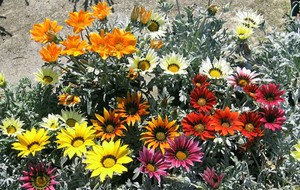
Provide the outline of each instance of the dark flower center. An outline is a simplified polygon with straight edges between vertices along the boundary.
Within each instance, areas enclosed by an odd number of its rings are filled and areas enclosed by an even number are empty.
[[[149,21],[151,22],[149,26],[148,25],[148,29],[152,32],[154,32],[158,31],[160,26],[158,22],[154,20]]]
[[[105,130],[107,133],[111,133],[114,132],[115,128],[112,124],[108,124],[108,126],[107,124]]]
[[[133,103],[129,103],[126,107],[126,112],[130,115],[135,115],[137,113],[138,109],[138,105],[137,105]]]
[[[265,99],[268,101],[273,101],[275,98],[273,93],[269,93],[265,95]]]
[[[266,116],[266,119],[268,123],[272,123],[275,122],[276,118],[275,116],[276,115],[270,114]]]
[[[43,80],[46,84],[50,84],[53,80],[54,79],[50,76],[45,76],[44,75]]]
[[[150,64],[148,60],[143,60],[139,62],[138,65],[138,69],[141,69],[143,71],[148,70],[150,68]]]

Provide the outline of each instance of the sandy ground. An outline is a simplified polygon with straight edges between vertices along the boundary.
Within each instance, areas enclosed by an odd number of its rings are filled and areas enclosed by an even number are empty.
[[[33,74],[43,63],[39,54],[41,48],[41,44],[37,43],[30,39],[30,35],[29,31],[32,27],[34,23],[41,23],[47,17],[53,20],[57,20],[59,24],[64,26],[64,30],[67,30],[68,28],[64,21],[69,16],[69,12],[73,11],[73,3],[67,0],[45,0],[41,1],[33,0],[0,0],[0,27],[4,28],[6,32],[10,33],[13,36],[7,35],[0,35],[0,72],[4,73],[9,83],[16,83],[20,78],[25,77],[34,78]],[[290,10],[289,0],[232,0],[232,9],[235,10],[242,8],[249,8],[254,9],[265,16],[268,25],[282,28],[283,21],[283,15]],[[156,0],[113,0],[115,13],[119,16],[129,16],[132,8],[134,4],[139,4],[143,5],[148,9],[155,9],[157,4]],[[204,6],[207,1],[199,0],[179,0],[180,6],[197,5]],[[224,0],[212,2],[218,5],[223,5],[230,1],[228,0]],[[80,0],[77,4],[77,9],[82,9],[84,0]],[[176,5],[172,13],[176,14]],[[171,0],[174,4],[176,0]]]

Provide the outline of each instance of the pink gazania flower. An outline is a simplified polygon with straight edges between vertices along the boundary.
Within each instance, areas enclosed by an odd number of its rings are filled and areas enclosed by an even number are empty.
[[[263,136],[263,133],[260,127],[262,126],[262,122],[260,121],[261,117],[259,113],[257,112],[245,112],[241,114],[240,115],[238,120],[243,123],[243,125],[241,131],[242,135],[250,139],[260,136]]]
[[[237,67],[237,72],[227,77],[227,84],[230,85],[242,87],[244,87],[249,84],[252,83],[256,83],[260,81],[260,79],[259,78],[255,78],[258,74],[254,72],[251,72],[251,70],[247,69],[244,67],[242,69],[239,67]]]
[[[208,167],[207,166],[206,170],[204,170],[203,174],[200,174],[201,176],[204,180],[211,188],[216,189],[220,186],[222,181],[224,177],[224,173],[222,173],[219,175],[217,175],[215,170],[213,166],[211,169]]]
[[[207,81],[208,79],[208,77],[206,75],[202,74],[197,74],[193,77],[192,81],[193,85],[197,87],[206,87],[210,85],[211,84]]]
[[[215,132],[214,127],[210,125],[211,118],[210,115],[206,115],[202,113],[198,113],[192,112],[182,119],[182,123],[181,121],[183,133],[187,136],[192,135],[198,137],[199,137],[204,141],[206,141],[208,139],[213,139],[214,137]]]
[[[56,169],[55,167],[51,167],[49,164],[48,168],[45,163],[40,162],[35,165],[31,164],[28,171],[23,171],[23,175],[24,176],[20,177],[20,181],[24,183],[21,187],[22,188],[30,190],[55,190],[55,189],[54,185],[59,183],[54,179],[59,175],[54,175],[55,171],[56,173]]]
[[[183,167],[188,171],[190,170],[189,166],[194,166],[194,162],[202,162],[203,154],[205,153],[201,152],[201,147],[199,146],[199,142],[194,141],[193,138],[186,137],[183,135],[180,136],[173,139],[175,140],[169,140],[170,148],[166,149],[166,153],[164,155],[165,157],[165,161],[170,164],[170,168],[172,168],[177,167],[175,168]]]
[[[280,84],[277,85],[273,83],[269,83],[268,85],[263,84],[257,91],[255,95],[255,98],[257,102],[261,103],[266,106],[278,106],[281,102],[285,101],[283,100],[285,99],[280,96],[283,95],[285,91],[283,90],[279,90],[280,86]]]
[[[208,89],[209,88],[203,87],[198,87],[194,89],[193,89],[190,95],[190,105],[198,111],[209,112],[217,102],[216,98],[213,92]]]
[[[154,152],[154,149],[147,149],[144,145],[142,151],[139,151],[139,157],[137,158],[142,164],[142,165],[138,170],[143,173],[148,175],[150,178],[155,177],[157,180],[160,185],[161,177],[161,176],[165,176],[168,175],[167,171],[165,171],[169,168],[169,164],[165,161],[164,157],[160,151]]]
[[[264,124],[264,127],[273,131],[277,130],[281,130],[282,128],[282,126],[286,120],[285,116],[284,118],[285,111],[277,107],[272,107],[268,106],[263,108],[264,109],[261,113],[263,117],[259,120]]]

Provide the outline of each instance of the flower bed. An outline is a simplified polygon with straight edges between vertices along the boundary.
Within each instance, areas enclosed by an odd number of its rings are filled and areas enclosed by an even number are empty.
[[[185,189],[263,189],[278,188],[295,189],[299,188],[300,155],[299,110],[300,35],[294,32],[282,33],[275,32],[261,36],[264,26],[263,16],[251,10],[238,11],[235,18],[226,22],[232,22],[232,29],[225,28],[222,16],[228,11],[228,7],[221,8],[210,4],[206,10],[200,7],[192,8],[184,8],[185,12],[174,19],[167,18],[172,5],[166,1],[160,1],[157,11],[152,11],[140,6],[134,6],[128,23],[121,23],[111,17],[111,8],[105,3],[97,3],[89,13],[84,11],[72,12],[66,20],[66,26],[71,27],[73,32],[64,37],[59,34],[63,26],[47,17],[43,23],[35,24],[30,32],[33,40],[44,45],[39,53],[45,65],[35,74],[38,84],[33,84],[27,79],[23,79],[15,86],[8,85],[4,76],[0,74],[0,84],[2,88],[0,117],[1,121],[1,171],[0,188],[5,189],[77,189],[168,189],[172,188]]]

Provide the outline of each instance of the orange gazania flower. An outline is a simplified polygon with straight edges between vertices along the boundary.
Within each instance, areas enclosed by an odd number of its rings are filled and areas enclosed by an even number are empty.
[[[185,135],[187,136],[191,135],[199,137],[203,140],[206,141],[209,137],[210,139],[214,138],[215,131],[213,126],[211,126],[211,119],[210,115],[206,115],[201,112],[199,113],[192,112],[185,117],[183,119],[181,123],[182,123],[182,128]]]
[[[58,33],[63,27],[57,25],[57,21],[55,20],[52,22],[50,19],[46,18],[43,23],[38,24],[34,24],[33,29],[29,31],[32,35],[32,39],[38,42],[44,43],[51,42],[55,41],[57,38],[56,33]]]
[[[86,27],[91,25],[94,19],[91,13],[81,10],[78,12],[71,12],[70,15],[70,19],[65,21],[68,25],[73,27],[73,31],[74,33],[78,33],[85,29]]]
[[[179,126],[175,124],[176,120],[169,122],[167,117],[166,115],[164,121],[160,115],[158,115],[158,119],[152,118],[152,122],[148,122],[148,126],[145,127],[146,131],[142,133],[141,134],[141,140],[145,140],[144,144],[147,145],[148,149],[153,148],[153,149],[160,148],[163,154],[165,153],[165,149],[170,147],[168,140],[174,140],[175,136],[179,136],[178,130]]]
[[[262,123],[260,120],[262,118],[258,112],[245,112],[239,115],[239,121],[243,123],[243,126],[241,130],[242,135],[243,135],[249,139],[254,139],[252,138],[263,136],[263,133],[261,129]]]
[[[216,98],[213,92],[208,89],[207,87],[203,86],[199,87],[197,87],[191,91],[190,98],[190,104],[191,106],[199,111],[207,112],[211,112],[210,111],[217,102]]]
[[[121,29],[115,28],[112,34],[111,33],[107,34],[108,40],[108,46],[110,49],[111,50],[110,53],[111,56],[116,56],[119,60],[125,53],[125,55],[134,53],[135,51],[136,53],[136,45],[137,41],[135,36],[132,33],[128,32],[125,31]]]
[[[50,63],[55,62],[57,61],[62,49],[63,48],[59,46],[52,42],[52,43],[47,45],[46,47],[42,47],[42,50],[39,52],[42,57],[42,58],[45,62],[49,62]]]
[[[93,16],[94,16],[100,20],[101,21],[105,20],[107,17],[107,16],[111,14],[111,11],[112,7],[107,7],[107,3],[105,2],[101,3],[100,1],[98,4],[92,7],[92,8],[94,12],[93,11]]]
[[[74,105],[79,103],[80,102],[80,98],[78,96],[70,95],[66,93],[62,94],[58,96],[59,100],[59,104],[67,106],[74,106]]]
[[[142,116],[149,114],[148,107],[149,109],[150,105],[148,105],[148,102],[143,100],[142,98],[142,94],[139,92],[135,92],[132,94],[129,92],[127,92],[127,98],[122,98],[118,97],[117,100],[118,104],[117,106],[116,113],[119,113],[121,118],[126,118],[126,121],[128,125],[130,125],[134,126],[135,122],[139,121],[140,123],[141,119],[141,115]]]
[[[140,21],[141,23],[145,25],[149,22],[152,12],[153,11],[147,11],[144,7],[140,7],[139,13]]]
[[[106,59],[107,58],[109,54],[109,50],[106,44],[107,38],[104,33],[104,30],[102,29],[100,34],[98,33],[94,33],[94,32],[89,35],[89,38],[91,43],[90,50],[94,51],[95,52],[99,53],[100,56],[104,59]]]
[[[111,110],[107,111],[104,107],[104,112],[103,116],[96,113],[95,115],[97,119],[98,120],[91,119],[91,121],[93,124],[94,128],[97,132],[96,133],[96,137],[100,137],[102,141],[103,140],[114,140],[114,139],[116,136],[121,137],[119,136],[124,136],[123,131],[123,130],[127,130],[125,126],[123,125],[124,121],[123,119],[121,122],[120,117],[121,116],[117,114],[116,115],[115,110]]]
[[[81,55],[85,53],[85,49],[88,48],[88,42],[84,40],[82,41],[81,42],[80,36],[74,36],[68,35],[68,39],[64,41],[61,42],[61,44],[65,46],[65,49],[60,53],[63,54],[77,56]]]
[[[234,131],[241,131],[243,124],[243,123],[238,120],[239,114],[238,112],[231,112],[230,108],[226,106],[225,110],[217,109],[214,114],[212,118],[211,125],[215,127],[215,131],[219,132],[221,134],[219,135],[225,136],[229,133],[231,135],[235,134],[234,133]]]

